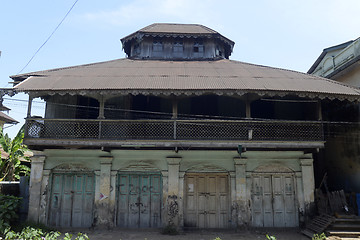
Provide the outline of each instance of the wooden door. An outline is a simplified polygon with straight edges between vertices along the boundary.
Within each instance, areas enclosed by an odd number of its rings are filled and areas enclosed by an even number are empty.
[[[209,173],[207,174],[187,174],[185,178],[185,193],[184,228],[227,228],[229,225],[229,197],[228,174],[217,174]]]
[[[296,208],[296,196],[295,192],[294,179],[293,175],[269,174],[258,175],[254,175],[252,179],[252,224],[256,227],[298,227],[298,216]]]
[[[154,228],[161,227],[161,203],[162,181],[160,174],[119,174],[118,179],[118,200],[117,221],[117,225],[121,227],[132,228]]]
[[[94,178],[93,174],[79,173],[54,173],[52,176],[50,200],[50,203],[48,223],[50,226],[63,227],[91,227],[93,220],[94,187]]]

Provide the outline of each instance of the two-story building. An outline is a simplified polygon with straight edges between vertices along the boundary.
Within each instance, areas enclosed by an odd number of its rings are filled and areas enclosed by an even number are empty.
[[[184,228],[228,228],[242,226],[271,227],[296,227],[310,213],[314,200],[314,185],[313,162],[318,150],[324,147],[321,104],[324,99],[356,101],[360,95],[358,90],[327,79],[293,71],[229,60],[235,43],[215,31],[202,25],[188,24],[152,24],[120,40],[128,58],[89,64],[41,71],[10,76],[17,83],[13,91],[29,93],[29,98],[25,142],[32,150],[37,150],[32,161],[29,219],[58,227],[81,227],[100,226],[115,227],[155,228],[173,225]],[[32,100],[41,97],[46,103],[45,118],[31,116]]]
[[[333,190],[343,189],[348,192],[360,192],[360,153],[359,134],[360,108],[358,103],[340,102],[336,101],[325,106],[327,117],[329,121],[327,128],[329,133],[324,154],[324,160],[322,164],[323,172],[327,172],[329,177],[329,185]],[[324,49],[318,58],[307,72],[314,75],[327,78],[358,88],[360,87],[360,38]]]

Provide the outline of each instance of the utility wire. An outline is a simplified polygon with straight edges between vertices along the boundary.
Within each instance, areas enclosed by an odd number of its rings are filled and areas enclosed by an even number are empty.
[[[172,113],[168,112],[161,112],[145,110],[137,110],[118,108],[109,107],[105,107],[104,110],[108,110],[110,113],[123,112],[144,114],[144,116],[158,116],[162,115],[167,116],[172,116]],[[204,118],[209,117],[214,119],[227,120],[242,120],[242,117],[222,116],[197,114],[183,113],[179,113],[177,116],[187,118]],[[89,110],[97,110],[100,108],[96,106],[90,106],[75,104],[59,103],[55,103],[51,102],[51,105],[58,107],[63,107],[62,110],[65,108],[69,109],[73,109],[77,108],[77,111],[82,112],[86,112]],[[322,120],[321,123],[326,124],[332,126],[359,126],[360,124],[359,122],[342,121],[326,120]],[[7,105],[12,106],[20,106],[26,108],[29,100],[4,97],[4,100],[8,100]],[[44,109],[46,102],[44,101],[39,101],[33,100],[32,108]],[[253,118],[250,120],[267,121],[290,121],[292,120],[281,119],[259,118]],[[301,121],[306,121],[305,119]]]
[[[41,49],[50,39],[54,34],[63,22],[72,10],[78,1],[79,0],[75,0],[74,4],[72,6],[60,22],[50,35],[46,40],[38,49],[33,55],[29,61],[27,63],[18,73],[19,74],[27,67],[34,58],[36,55]]]

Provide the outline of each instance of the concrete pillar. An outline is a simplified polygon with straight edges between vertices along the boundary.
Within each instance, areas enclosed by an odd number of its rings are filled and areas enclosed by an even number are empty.
[[[299,219],[300,223],[304,223],[305,219],[304,220],[305,207],[303,191],[302,173],[301,172],[297,172],[295,173],[296,189],[298,203],[299,217]]]
[[[180,201],[178,201],[179,217],[179,226],[182,227],[184,226],[184,194],[185,188],[184,190],[185,176],[186,172],[181,171],[180,173],[179,171],[179,190],[178,199],[180,199]]]
[[[168,224],[167,204],[168,186],[168,171],[161,171],[162,177],[163,188],[162,189],[162,209],[161,213],[162,219],[162,223],[163,227],[166,227]]]
[[[305,210],[304,208],[305,214],[306,216],[311,215],[314,205],[314,198],[315,182],[314,178],[313,161],[311,154],[305,154],[303,158],[300,158],[300,162],[302,174],[302,181],[303,191]]]
[[[169,157],[167,158],[168,168],[168,183],[167,204],[168,225],[173,225],[176,227],[180,226],[179,225],[179,204],[178,206],[179,198],[179,173],[180,163],[182,159],[183,158],[175,158]]]
[[[110,190],[110,194],[109,198],[110,204],[109,203],[110,214],[111,218],[112,216],[111,225],[112,223],[114,227],[115,226],[116,220],[116,208],[117,210],[116,204],[117,204],[116,200],[116,195],[117,191],[116,187],[118,172],[117,170],[112,170],[111,173],[111,180],[110,185],[111,183]]]
[[[96,227],[104,227],[109,228],[114,226],[113,216],[114,212],[110,211],[110,205],[111,183],[111,170],[113,157],[100,157],[100,168],[99,191],[95,197],[95,203],[97,211],[96,218]]]
[[[39,222],[40,210],[41,191],[43,174],[43,170],[46,157],[43,155],[39,155],[42,153],[38,153],[34,152],[34,156],[32,157],[31,158],[31,168],[30,181],[29,192],[30,194],[29,199],[29,203],[28,220],[32,222]]]
[[[229,172],[230,180],[230,184],[231,202],[231,227],[235,228],[237,227],[238,219],[238,205],[236,197],[236,176],[235,171],[231,171]]]
[[[39,215],[39,222],[43,224],[46,224],[47,222],[47,210],[50,203],[47,201],[49,198],[48,194],[50,194],[50,186],[48,186],[50,177],[51,170],[43,170],[43,174],[41,188],[40,204]]]
[[[249,214],[247,206],[247,198],[246,173],[246,169],[247,159],[245,158],[234,158],[235,170],[235,188],[236,192],[235,196],[236,200],[236,205],[238,216],[237,221],[237,225],[239,226],[243,226],[247,224],[249,220],[248,219]]]

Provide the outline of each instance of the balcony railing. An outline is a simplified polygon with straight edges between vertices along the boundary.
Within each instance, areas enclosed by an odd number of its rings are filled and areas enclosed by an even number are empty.
[[[311,121],[307,121],[251,120],[240,120],[236,121],[226,120],[110,120],[52,119],[30,118],[26,120],[26,129],[25,138],[36,139],[86,139],[115,140],[194,140],[231,141],[231,140],[246,141],[323,141],[323,131],[321,122]]]

